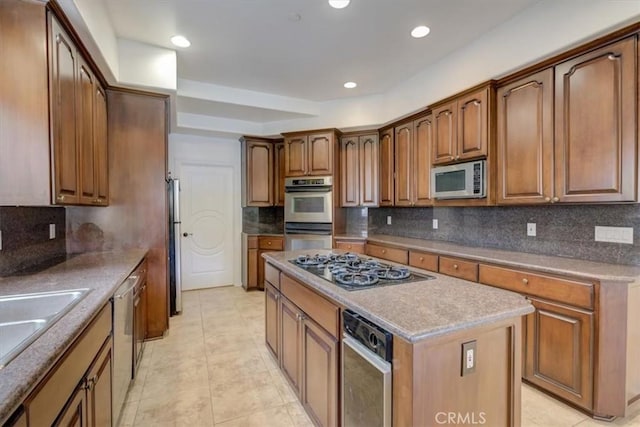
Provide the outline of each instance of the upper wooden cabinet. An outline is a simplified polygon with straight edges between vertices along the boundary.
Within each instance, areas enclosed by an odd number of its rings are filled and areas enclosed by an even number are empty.
[[[379,151],[378,137],[377,133],[375,134],[342,136],[340,147],[340,165],[341,171],[340,178],[341,190],[341,207],[364,206],[378,206],[378,173]]]
[[[3,100],[0,113],[0,205],[24,205],[75,204],[104,205],[108,203],[108,192],[106,98],[98,76],[77,48],[76,43],[48,10],[46,2],[30,2],[19,0],[0,1],[0,36],[4,42],[0,70],[0,90]]]
[[[284,147],[282,141],[256,137],[241,137],[242,150],[242,205],[257,207],[282,206],[284,203]]]
[[[106,100],[105,93],[96,76],[68,34],[53,15],[49,12],[50,74],[50,94],[51,124],[53,203],[61,204],[108,205],[107,131]]]
[[[634,36],[594,50],[502,86],[498,89],[497,124],[498,204],[526,204],[568,202],[620,202],[637,200],[637,106],[637,42]]]
[[[515,204],[522,203],[529,204],[550,202],[553,192],[553,69],[548,69],[521,79],[499,88],[497,94],[497,203],[502,204]]]
[[[560,64],[555,69],[556,88],[555,133],[555,150],[556,166],[555,197],[561,202],[604,202],[636,200],[637,175],[637,130],[638,114],[637,35],[592,51]]]
[[[379,132],[379,155],[380,159],[379,186],[379,206],[394,206],[394,128],[387,128]]]
[[[242,165],[244,169],[242,176],[243,180],[243,195],[245,198],[243,206],[272,206],[274,201],[274,195],[273,188],[274,176],[273,172],[274,166],[274,160],[273,156],[274,146],[271,141],[259,139],[247,139],[242,139],[242,150],[243,160]]]
[[[284,206],[284,192],[285,170],[285,155],[284,142],[281,140],[274,144],[274,206]]]
[[[308,133],[284,134],[284,142],[285,176],[326,175],[332,175],[334,170],[334,146],[337,140],[337,136],[335,130],[325,131]]]
[[[395,165],[395,185],[394,189],[396,206],[427,206],[433,204],[430,195],[430,180],[431,154],[433,139],[433,124],[431,114],[395,127],[395,145],[394,149]]]
[[[433,156],[432,161],[434,165],[450,163],[478,158],[487,156],[489,139],[490,94],[493,89],[491,85],[487,85],[470,93],[464,94],[457,98],[432,107],[434,135],[434,141],[432,149]]]

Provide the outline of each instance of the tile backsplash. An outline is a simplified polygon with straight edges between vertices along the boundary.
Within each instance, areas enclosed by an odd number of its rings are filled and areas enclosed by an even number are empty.
[[[368,234],[382,234],[453,242],[473,246],[487,247],[531,253],[553,255],[619,264],[640,265],[640,205],[591,205],[569,206],[564,205],[512,207],[457,207],[413,208],[368,208]],[[634,244],[598,242],[594,240],[594,226],[634,227]],[[526,223],[536,223],[537,237],[528,237],[526,231]],[[438,219],[438,229],[432,229],[432,219]],[[391,225],[387,225],[387,216],[391,216]]]
[[[242,217],[243,223],[242,232],[249,234],[283,234],[284,230],[284,209],[281,207],[243,207],[242,211],[243,219]]]
[[[57,261],[66,257],[65,237],[66,233],[65,224],[65,209],[61,207],[0,207],[0,228],[2,240],[2,248],[0,252],[0,276],[7,276],[31,270]],[[55,239],[49,239],[49,230],[50,224],[55,224]]]

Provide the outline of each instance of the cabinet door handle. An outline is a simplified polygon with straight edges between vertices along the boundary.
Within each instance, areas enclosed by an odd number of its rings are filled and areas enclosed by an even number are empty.
[[[274,297],[275,300],[279,300],[279,294],[275,294]]]
[[[545,202],[550,202],[551,200],[551,198],[550,197],[546,197],[544,198]]]
[[[559,198],[557,197],[553,197],[552,199],[552,203],[553,201],[554,203],[559,201]]]
[[[63,195],[58,195],[57,198],[58,201],[63,201],[65,200],[65,196]]]

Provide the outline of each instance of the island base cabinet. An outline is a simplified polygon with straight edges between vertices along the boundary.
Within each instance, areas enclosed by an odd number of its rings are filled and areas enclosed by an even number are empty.
[[[279,346],[280,313],[280,292],[272,286],[269,282],[265,281],[265,342],[268,348],[276,360],[279,360]]]
[[[592,350],[593,346],[593,313],[587,311],[530,298],[537,311],[527,316],[527,338],[524,379],[562,398],[588,410],[592,410],[593,382],[592,374],[593,368]]]
[[[455,425],[520,426],[521,420],[520,408],[521,404],[521,318],[518,317],[483,327],[413,343],[394,337],[393,355],[393,427]],[[462,375],[463,344],[475,340],[475,370]]]
[[[338,398],[337,393],[337,365],[338,341],[311,320],[303,318],[303,333],[302,342],[303,346],[302,359],[303,384],[302,401],[304,407],[316,425],[326,427],[333,427],[338,426],[337,407]]]
[[[302,324],[303,314],[296,306],[287,299],[281,297],[280,311],[281,325],[281,346],[280,362],[282,371],[298,396],[300,396],[301,390],[301,364],[302,358],[301,354],[302,348],[301,342],[302,336]]]

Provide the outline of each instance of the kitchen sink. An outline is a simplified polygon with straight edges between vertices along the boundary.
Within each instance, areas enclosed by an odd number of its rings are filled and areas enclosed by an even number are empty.
[[[0,369],[23,350],[82,299],[83,299],[90,290],[89,288],[6,296],[0,298]]]

